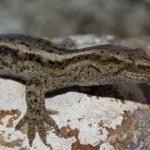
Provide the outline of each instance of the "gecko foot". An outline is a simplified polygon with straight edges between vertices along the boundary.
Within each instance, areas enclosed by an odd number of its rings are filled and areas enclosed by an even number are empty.
[[[35,137],[35,132],[38,131],[40,137],[44,144],[47,145],[46,136],[46,134],[45,123],[54,128],[56,132],[56,134],[59,134],[59,129],[56,123],[52,118],[52,117],[49,116],[49,114],[54,114],[58,113],[57,111],[49,110],[45,110],[41,111],[37,110],[38,111],[27,111],[23,118],[21,119],[17,125],[16,124],[15,130],[19,130],[21,128],[26,124],[28,125],[28,135],[27,135],[28,137],[30,146],[32,146],[33,141]]]

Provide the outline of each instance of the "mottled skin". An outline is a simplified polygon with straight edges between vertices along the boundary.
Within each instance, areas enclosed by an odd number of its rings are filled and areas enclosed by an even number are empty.
[[[46,138],[46,131],[44,125],[46,123],[54,128],[59,133],[59,129],[55,122],[49,115],[56,113],[56,111],[46,110],[45,105],[44,98],[46,93],[52,92],[58,89],[74,86],[86,86],[101,85],[117,83],[150,83],[150,59],[143,53],[137,49],[132,50],[132,51],[128,48],[120,46],[108,45],[102,45],[80,49],[69,50],[63,47],[57,45],[45,39],[38,38],[25,36],[21,35],[14,35],[11,34],[7,35],[0,35],[0,75],[3,77],[7,77],[12,78],[18,80],[22,80],[26,85],[26,92],[27,110],[25,115],[19,122],[16,127],[16,129],[20,129],[26,122],[28,125],[28,135],[30,146],[34,140],[36,127],[43,142],[47,145]]]
[[[121,96],[125,99],[135,100],[137,103],[137,101],[139,102],[146,103],[150,104],[150,97],[149,92],[150,94],[150,84],[146,83],[139,83],[131,84],[132,83],[128,84],[118,85],[115,87],[119,90],[117,90]],[[110,43],[113,44],[120,45],[132,48],[133,49],[137,48],[141,49],[141,53],[143,50],[145,54],[150,58],[150,37],[142,36],[143,37],[139,36],[141,37],[131,37],[123,39],[115,39]]]

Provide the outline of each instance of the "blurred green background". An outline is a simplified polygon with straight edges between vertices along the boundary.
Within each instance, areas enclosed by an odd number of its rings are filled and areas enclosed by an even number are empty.
[[[119,37],[139,36],[146,35],[150,35],[150,0],[0,0],[0,33],[19,33],[30,34],[38,36],[46,36],[51,38],[56,37],[65,37],[70,35],[83,34],[91,34],[91,33],[103,35],[113,35]]]

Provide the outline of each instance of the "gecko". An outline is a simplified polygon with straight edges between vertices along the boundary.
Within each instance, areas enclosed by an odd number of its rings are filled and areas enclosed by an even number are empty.
[[[93,95],[95,96],[108,97],[120,99],[123,102],[128,99],[129,100],[138,102],[146,104],[148,103],[149,104],[150,103],[149,98],[150,100],[149,91],[150,87],[149,84],[145,83],[125,83],[123,84],[110,84],[106,85],[90,86],[83,86],[85,87],[80,86],[76,86],[58,90],[53,92],[49,93],[48,97],[53,97],[53,95],[59,95],[68,91],[70,91],[82,93],[86,94],[90,96]],[[131,50],[136,48],[140,48],[141,52],[142,53],[143,53],[142,50],[149,58],[150,54],[149,56],[150,49],[148,48],[150,40],[148,37],[133,38],[131,37],[132,38],[118,39],[115,38],[109,41],[107,41],[107,43],[117,45],[125,46],[133,49],[129,49]],[[68,48],[72,49],[73,48],[81,48],[77,41],[74,38],[74,41],[71,37],[67,37],[62,40],[62,41],[56,42],[62,46]],[[88,43],[88,40],[85,44],[84,42],[84,47],[86,47]],[[104,44],[102,42],[98,44]],[[96,44],[91,44],[94,45]]]
[[[54,119],[50,116],[58,112],[54,110],[47,110],[45,106],[45,95],[59,89],[61,89],[73,86],[86,86],[103,85],[117,83],[150,83],[150,58],[138,49],[131,49],[127,47],[114,45],[112,44],[100,45],[71,50],[67,48],[61,46],[47,39],[24,35],[14,34],[0,34],[0,77],[14,79],[12,80],[20,81],[25,84],[26,88],[26,97],[27,109],[25,115],[20,119],[15,128],[17,130],[21,129],[26,123],[28,126],[28,131],[27,136],[29,140],[29,145],[32,146],[33,141],[35,137],[35,132],[37,131],[41,139],[46,146],[47,143],[46,138],[46,134],[45,123],[50,126],[54,128],[59,135],[60,130]]]

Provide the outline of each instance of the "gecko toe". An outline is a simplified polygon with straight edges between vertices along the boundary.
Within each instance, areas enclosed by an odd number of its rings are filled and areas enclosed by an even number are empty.
[[[50,111],[45,109],[44,110],[38,111],[38,114],[34,112],[37,112],[35,111],[28,111],[25,115],[19,122],[16,126],[15,129],[17,130],[24,126],[27,122],[28,127],[28,131],[27,136],[29,141],[29,145],[32,146],[33,141],[35,137],[35,132],[38,131],[40,137],[44,144],[47,145],[46,134],[46,129],[44,123],[45,123],[50,126],[54,128],[56,132],[56,135],[59,135],[60,131],[59,133],[59,128],[54,120],[50,115],[51,113],[51,115],[55,113],[56,115],[57,111],[50,110]]]
[[[55,119],[51,119],[53,118],[47,115],[45,115],[44,118],[46,123],[51,126],[55,129],[58,134],[60,130],[59,129],[59,128],[54,120]]]
[[[41,119],[43,118],[39,118],[38,121],[37,127],[39,135],[44,144],[47,145],[46,135],[46,131],[43,120]]]
[[[15,130],[18,130],[24,126],[24,124],[26,124],[28,120],[28,115],[26,114],[17,124],[15,128]]]
[[[36,123],[34,119],[29,119],[28,122],[28,133],[29,145],[32,146],[33,141],[35,137],[35,125]]]

